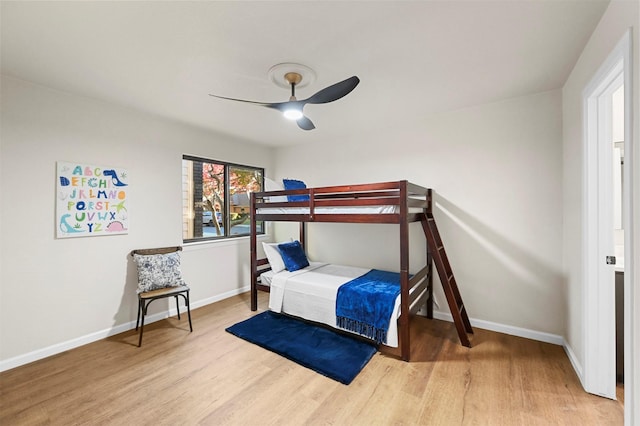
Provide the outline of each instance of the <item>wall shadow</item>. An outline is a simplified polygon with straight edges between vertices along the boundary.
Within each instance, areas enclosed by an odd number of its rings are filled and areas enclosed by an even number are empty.
[[[137,268],[129,251],[125,256],[125,260],[127,264],[121,298],[118,309],[113,316],[112,332],[117,331],[118,333],[108,337],[108,340],[137,346],[138,342],[137,338],[138,334],[135,330],[135,324],[137,316],[138,300],[137,294],[138,276]],[[169,310],[169,303],[172,298],[155,300],[149,309],[147,318],[155,313]],[[145,331],[147,331],[147,326],[151,326],[152,323],[145,323]],[[173,327],[170,322],[165,322],[167,327]],[[160,322],[156,320],[153,324]]]
[[[434,212],[458,282],[464,299],[465,291],[474,293],[472,299],[474,303],[487,313],[487,309],[478,305],[484,300],[495,305],[490,308],[520,313],[523,318],[523,323],[533,323],[542,325],[537,331],[558,332],[557,323],[554,330],[550,330],[550,324],[543,325],[547,315],[552,315],[556,318],[566,318],[566,295],[560,258],[557,265],[551,264],[541,256],[510,240],[456,205],[446,198],[436,193],[434,198],[435,204]],[[456,255],[464,253],[471,257],[451,259],[448,246],[452,246]],[[466,279],[463,283],[458,279],[456,263]],[[483,319],[504,323],[499,315],[494,318],[488,317]],[[476,288],[476,284],[488,284],[482,280],[491,280],[490,286],[484,286],[480,289]],[[474,317],[473,312],[465,299],[470,317]],[[504,300],[509,300],[510,306],[500,306]],[[445,303],[439,308],[447,312],[448,308]],[[522,226],[544,226],[544,224],[526,224]],[[465,262],[470,263],[473,267],[466,266]],[[523,326],[519,324],[504,324],[508,325]],[[559,328],[564,329],[564,322]],[[443,228],[450,232],[442,232]]]

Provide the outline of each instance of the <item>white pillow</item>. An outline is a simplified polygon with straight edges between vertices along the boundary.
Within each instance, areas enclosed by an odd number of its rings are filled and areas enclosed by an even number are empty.
[[[267,197],[266,196],[265,201],[269,203],[273,203],[288,202],[288,197],[285,195],[281,195],[283,196],[273,196]]]
[[[281,183],[275,182],[267,178],[265,181],[265,191],[279,191],[284,190],[284,187]],[[272,203],[288,202],[288,198],[285,194],[280,196],[275,196],[265,197],[265,202]]]
[[[263,242],[263,248],[272,270],[275,273],[285,270],[285,265],[277,246],[281,243],[269,243]]]

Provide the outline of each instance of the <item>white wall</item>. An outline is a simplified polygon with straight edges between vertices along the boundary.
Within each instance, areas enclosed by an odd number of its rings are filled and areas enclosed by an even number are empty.
[[[625,163],[631,160],[634,170],[633,204],[635,213],[634,222],[634,249],[635,275],[632,279],[636,287],[640,280],[638,270],[640,263],[640,224],[638,218],[640,207],[640,150],[638,144],[639,129],[638,124],[640,73],[639,59],[640,55],[640,44],[638,35],[640,31],[640,10],[638,1],[612,1],[577,62],[562,91],[563,109],[563,159],[564,231],[563,242],[564,272],[567,282],[567,298],[568,323],[566,337],[567,344],[573,351],[579,368],[584,365],[583,316],[583,300],[584,296],[581,272],[583,266],[581,257],[583,244],[582,234],[583,218],[582,202],[583,138],[583,107],[582,92],[628,28],[632,28],[633,40],[633,108],[635,120],[633,131],[635,151],[630,159],[625,155]],[[636,354],[640,353],[640,337],[638,333],[638,313],[636,311],[632,322],[635,326]],[[640,380],[635,379],[636,401],[640,392]],[[635,307],[640,306],[640,292],[636,290]],[[640,362],[636,356],[635,372],[640,371]],[[636,412],[636,418],[640,417]]]
[[[1,248],[0,313],[0,365],[4,369],[128,328],[136,318],[135,269],[127,254],[133,249],[182,244],[181,154],[188,154],[261,167],[272,168],[271,149],[93,100],[53,90],[2,76],[0,231]],[[130,186],[128,194],[129,233],[125,235],[63,239],[55,239],[55,164],[57,160],[123,167],[128,170]],[[191,288],[192,306],[198,306],[236,293],[249,284],[249,243],[244,239],[186,247],[183,256],[183,272]],[[153,304],[150,312],[166,311],[168,304],[158,301]]]
[[[276,178],[300,178],[312,186],[377,182],[406,179],[414,183],[434,188],[437,194],[436,219],[470,317],[503,325],[562,336],[566,319],[561,265],[562,205],[561,178],[562,144],[561,91],[543,93],[431,116],[411,123],[390,123],[387,134],[360,134],[314,146],[302,143],[295,147],[280,148],[276,157]],[[399,270],[399,241],[397,225],[380,225],[312,224],[309,228],[309,254],[312,259],[394,270]],[[424,262],[424,237],[420,224],[414,224],[411,231],[415,249],[412,253],[411,270],[416,271]],[[440,311],[449,312],[438,283],[436,295],[441,303]],[[291,227],[278,226],[277,239],[288,237]]]

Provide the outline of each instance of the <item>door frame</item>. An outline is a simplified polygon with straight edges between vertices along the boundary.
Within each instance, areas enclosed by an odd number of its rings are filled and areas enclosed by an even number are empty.
[[[611,219],[613,200],[608,204],[612,208],[603,210],[599,208],[604,201],[597,194],[603,190],[599,185],[607,185],[606,179],[602,181],[598,172],[610,175],[612,166],[611,149],[607,152],[603,139],[610,128],[610,118],[601,113],[607,106],[605,100],[622,78],[624,86],[624,139],[625,163],[623,182],[623,217],[625,241],[624,313],[625,333],[624,339],[625,355],[625,408],[625,420],[629,421],[633,397],[632,346],[632,326],[633,300],[632,296],[633,258],[633,229],[632,178],[633,174],[632,103],[633,98],[631,64],[631,31],[629,28],[594,76],[583,92],[584,157],[583,186],[583,254],[582,271],[584,302],[583,321],[584,367],[582,380],[585,391],[616,400],[615,357],[615,310],[614,271],[612,265],[605,265],[605,255],[613,255],[613,223]],[[611,242],[611,253],[606,253],[608,248],[602,246]]]

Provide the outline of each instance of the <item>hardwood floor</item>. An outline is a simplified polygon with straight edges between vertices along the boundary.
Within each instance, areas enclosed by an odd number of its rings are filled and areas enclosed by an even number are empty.
[[[620,425],[624,423],[621,403],[584,393],[562,347],[477,329],[470,349],[460,346],[453,323],[418,318],[415,322],[411,363],[406,363],[385,354],[377,354],[349,386],[343,385],[225,332],[226,327],[253,315],[247,293],[192,311],[194,332],[189,334],[187,320],[168,319],[146,326],[143,347],[137,348],[137,333],[130,331],[0,374],[0,424],[5,425],[254,425],[389,425]],[[266,307],[266,295],[261,295],[260,306]]]

